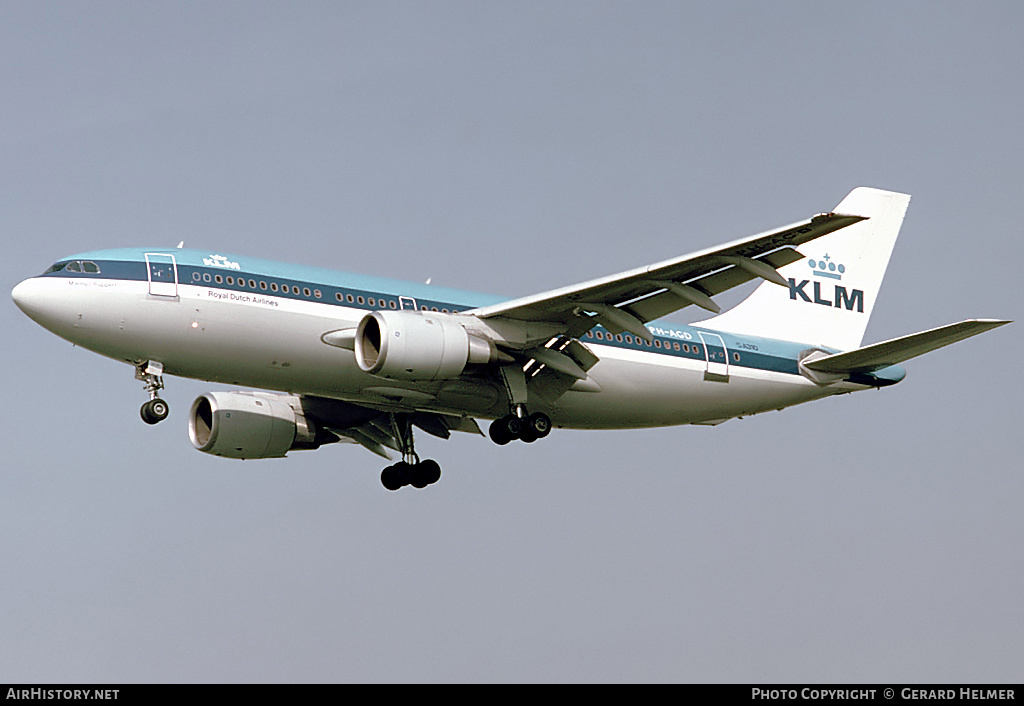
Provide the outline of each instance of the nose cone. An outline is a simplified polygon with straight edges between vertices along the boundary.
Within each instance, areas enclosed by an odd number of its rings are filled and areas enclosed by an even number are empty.
[[[52,319],[57,312],[55,305],[52,283],[40,278],[31,278],[23,281],[14,287],[11,293],[14,303],[28,316],[41,325],[52,330],[53,323]]]
[[[38,304],[38,297],[33,284],[33,278],[21,282],[15,286],[11,293],[12,298],[15,304],[25,313],[31,317],[33,310],[37,308]]]

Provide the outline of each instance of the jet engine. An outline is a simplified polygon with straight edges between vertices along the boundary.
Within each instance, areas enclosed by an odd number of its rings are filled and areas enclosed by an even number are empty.
[[[496,352],[492,343],[469,333],[461,323],[448,315],[424,312],[402,311],[376,311],[365,316],[359,323],[355,338],[355,356],[361,370],[386,378],[421,381],[450,379],[460,376],[467,364],[486,363],[494,359]]]
[[[316,429],[312,422],[305,419],[299,396],[254,392],[211,392],[198,397],[193,403],[189,416],[189,435],[195,448],[206,453],[227,458],[251,459],[284,457],[289,450],[317,448],[320,444],[317,439]]]

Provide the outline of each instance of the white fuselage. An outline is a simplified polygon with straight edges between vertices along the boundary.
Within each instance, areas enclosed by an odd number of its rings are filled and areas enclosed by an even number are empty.
[[[61,337],[103,355],[135,364],[158,360],[168,374],[226,384],[334,398],[384,408],[395,405],[472,417],[497,418],[509,411],[504,389],[493,381],[469,378],[432,382],[394,382],[361,371],[351,350],[325,344],[320,338],[327,332],[355,327],[372,306],[349,306],[325,295],[318,301],[306,296],[201,281],[164,283],[149,279],[108,278],[99,276],[39,276],[22,282],[13,297],[32,318]],[[843,381],[822,387],[798,372],[796,354],[809,346],[761,339],[745,339],[686,327],[650,325],[651,331],[664,333],[655,347],[628,336],[598,340],[594,331],[580,340],[600,359],[588,372],[589,379],[555,400],[531,399],[530,407],[547,411],[556,426],[568,428],[632,428],[716,422],[735,417],[781,408],[846,391],[864,389],[868,386]],[[770,351],[772,359],[789,361],[786,372],[749,361]],[[400,293],[391,291],[380,298],[381,308],[394,307]],[[701,334],[714,345],[722,342],[715,361]],[[684,355],[677,344],[681,341],[692,354]],[[467,302],[453,312],[474,306]]]

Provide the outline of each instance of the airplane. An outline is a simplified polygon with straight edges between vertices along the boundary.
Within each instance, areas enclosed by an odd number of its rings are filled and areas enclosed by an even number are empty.
[[[168,417],[169,407],[159,396],[165,374],[254,389],[208,392],[194,400],[187,419],[191,443],[200,451],[232,459],[264,459],[338,442],[355,443],[391,461],[393,450],[401,459],[380,473],[384,488],[425,487],[440,479],[440,465],[415,453],[414,428],[447,440],[453,431],[483,435],[476,419],[491,420],[487,434],[496,443],[535,442],[557,429],[615,429],[714,424],[836,395],[890,386],[905,378],[904,361],[1011,322],[1006,320],[970,319],[863,347],[862,339],[910,199],[904,194],[859,186],[832,211],[730,243],[587,282],[515,299],[179,247],[96,250],[60,259],[41,275],[24,280],[11,291],[15,304],[36,323],[76,345],[133,366],[149,397],[139,414],[151,425]],[[713,297],[752,280],[761,281],[747,298],[724,313]],[[691,325],[667,323],[661,317],[693,305],[714,315]]]

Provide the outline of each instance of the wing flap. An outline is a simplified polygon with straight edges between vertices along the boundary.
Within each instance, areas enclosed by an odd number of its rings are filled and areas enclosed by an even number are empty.
[[[758,277],[741,267],[728,267],[688,282],[687,285],[710,297],[745,283]],[[642,321],[649,321],[661,318],[689,304],[681,301],[673,292],[666,290],[629,304],[624,308]],[[803,259],[804,255],[792,248],[786,247],[757,259],[775,269]]]
[[[802,365],[814,371],[833,374],[866,373],[889,367],[929,352],[1006,324],[1011,321],[999,320],[966,320],[960,322],[867,346],[846,352],[829,355],[809,361],[805,361]]]

